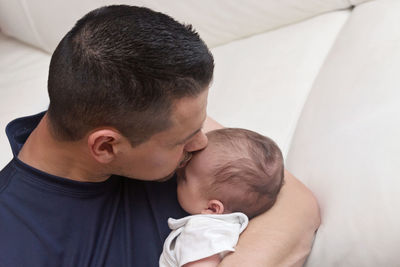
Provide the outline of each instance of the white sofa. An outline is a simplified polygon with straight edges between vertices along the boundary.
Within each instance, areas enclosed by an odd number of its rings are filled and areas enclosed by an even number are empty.
[[[287,168],[314,192],[320,204],[322,224],[316,236],[312,251],[306,263],[307,267],[332,267],[343,266],[366,267],[391,267],[400,266],[398,251],[400,243],[400,12],[400,0],[244,0],[126,1],[95,0],[89,1],[69,0],[0,0],[0,125],[2,129],[14,118],[45,110],[48,103],[46,84],[48,67],[51,53],[61,38],[81,16],[90,10],[103,5],[117,3],[143,5],[168,14],[183,22],[192,24],[211,48],[216,62],[215,78],[210,93],[208,111],[210,115],[225,126],[250,128],[274,138],[283,149]],[[4,166],[12,157],[3,129],[0,138],[0,167]]]

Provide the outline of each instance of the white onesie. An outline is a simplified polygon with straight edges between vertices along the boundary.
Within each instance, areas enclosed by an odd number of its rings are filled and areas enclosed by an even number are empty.
[[[228,214],[205,214],[193,215],[178,219],[169,218],[168,222],[171,232],[165,241],[163,251],[160,257],[159,267],[180,267],[187,263],[208,257],[216,254],[225,255],[226,253],[234,251],[240,234],[247,227],[248,219],[246,215],[239,212]]]

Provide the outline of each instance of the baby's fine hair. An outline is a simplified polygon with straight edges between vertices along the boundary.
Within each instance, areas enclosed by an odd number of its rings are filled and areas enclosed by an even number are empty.
[[[283,184],[284,178],[284,170],[283,157],[279,148],[275,142],[269,138],[252,131],[238,128],[225,128],[212,131],[207,134],[210,143],[217,148],[214,153],[216,160],[215,165],[212,169],[212,174],[215,179],[208,191],[208,196],[212,198],[218,199],[224,204],[225,212],[243,212],[250,218],[259,215],[272,207]]]

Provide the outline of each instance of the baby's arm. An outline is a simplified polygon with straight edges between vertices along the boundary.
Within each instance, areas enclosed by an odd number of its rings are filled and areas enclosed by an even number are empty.
[[[215,267],[220,263],[221,259],[219,255],[220,254],[216,254],[196,261],[185,264],[183,267]]]

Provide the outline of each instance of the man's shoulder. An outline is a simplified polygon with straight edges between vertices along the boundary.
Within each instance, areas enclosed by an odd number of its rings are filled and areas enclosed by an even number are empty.
[[[1,170],[0,171],[0,193],[6,188],[13,175],[15,175],[16,171],[13,165],[13,161],[11,161]]]

